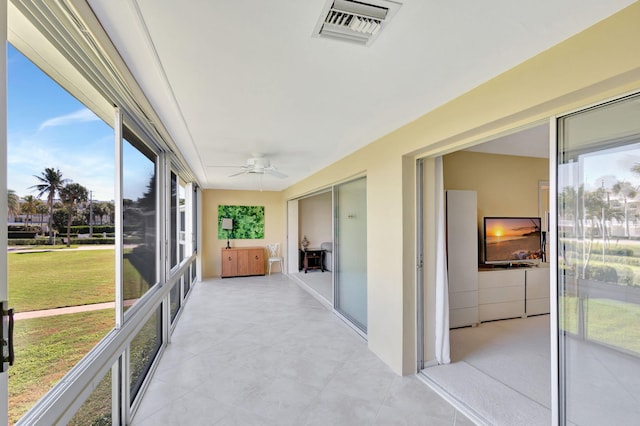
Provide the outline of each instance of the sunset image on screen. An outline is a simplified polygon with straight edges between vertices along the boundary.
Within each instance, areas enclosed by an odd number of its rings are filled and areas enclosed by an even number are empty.
[[[494,262],[521,261],[529,259],[535,259],[539,257],[540,253],[541,222],[539,218],[523,218],[511,217],[509,218],[485,218],[484,224],[485,226],[485,261],[490,262]]]

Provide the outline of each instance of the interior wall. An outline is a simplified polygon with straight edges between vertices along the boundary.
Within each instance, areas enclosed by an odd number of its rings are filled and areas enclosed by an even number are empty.
[[[444,186],[446,190],[473,190],[477,192],[478,202],[478,219],[481,223],[483,216],[538,216],[538,203],[539,181],[549,181],[549,160],[545,158],[540,158],[458,151],[454,153],[443,156],[444,172]],[[549,141],[540,141],[545,144]]]
[[[281,246],[281,254],[286,258],[286,204],[282,192],[270,191],[250,191],[216,190],[211,189],[202,191],[202,272],[204,278],[220,277],[221,271],[221,251],[226,245],[226,239],[218,239],[218,205],[256,205],[265,207],[265,239],[234,240],[230,241],[232,247],[265,246],[266,244],[279,242]],[[280,266],[274,265],[274,272]]]
[[[640,55],[629,54],[640,50],[640,2],[629,7],[565,41],[396,130],[285,190],[285,199],[295,198],[359,174],[366,174],[368,219],[367,238],[369,248],[367,261],[369,317],[368,332],[368,347],[399,374],[414,374],[417,366],[409,354],[416,354],[416,336],[409,331],[415,329],[415,273],[404,273],[404,264],[415,264],[415,238],[402,231],[394,232],[389,230],[405,230],[403,222],[415,223],[415,181],[403,178],[415,170],[415,162],[403,162],[403,156],[426,156],[455,151],[511,130],[632,91],[640,89]]]
[[[308,247],[315,248],[319,248],[322,242],[333,242],[332,231],[332,192],[326,192],[320,194],[301,199],[299,201],[299,214],[298,218],[299,222],[299,237],[300,241],[305,235],[310,243]]]

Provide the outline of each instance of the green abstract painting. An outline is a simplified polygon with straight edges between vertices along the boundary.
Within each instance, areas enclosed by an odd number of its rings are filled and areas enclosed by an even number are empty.
[[[227,239],[227,230],[223,229],[221,224],[223,218],[229,218],[233,220],[233,228],[229,233],[229,239],[264,239],[264,206],[246,206],[218,205],[218,239]]]

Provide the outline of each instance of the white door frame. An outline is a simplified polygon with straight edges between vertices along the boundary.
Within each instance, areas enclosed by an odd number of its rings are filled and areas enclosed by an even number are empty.
[[[0,257],[0,271],[4,271],[4,275],[0,280],[0,300],[8,300],[7,247],[7,233],[5,232],[7,228],[7,159],[7,89],[6,85],[7,79],[7,0],[0,0],[0,34],[1,39],[0,56],[0,94],[0,127],[2,130],[0,137],[0,160],[2,171],[0,174],[0,187],[4,188],[3,194],[0,198],[0,230],[0,249],[4,255]],[[8,374],[7,371],[0,373],[0,424],[8,424]],[[3,316],[2,327],[5,327]]]

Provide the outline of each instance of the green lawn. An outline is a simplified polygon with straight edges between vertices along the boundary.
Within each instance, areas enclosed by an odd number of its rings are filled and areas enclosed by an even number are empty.
[[[640,354],[640,316],[640,305],[605,299],[590,299],[585,302],[586,329],[588,338],[600,342]],[[564,329],[574,333],[578,332],[578,321],[577,298],[573,297],[564,297]]]
[[[8,253],[8,279],[9,302],[16,312],[20,312],[114,301],[115,290],[114,281],[115,260],[114,249],[108,250],[92,250],[70,251],[59,250],[48,252],[16,253]]]
[[[59,250],[47,252],[15,253],[8,253],[9,302],[16,312],[22,312],[107,302],[113,302],[115,298],[115,253],[113,249],[91,250],[69,251]],[[124,291],[125,299],[138,298],[149,289],[149,285],[127,259],[123,263]]]
[[[114,308],[74,314],[59,315],[42,318],[22,319],[15,322],[16,361],[9,374],[9,408],[10,424],[14,423],[98,343],[115,324]],[[111,248],[102,250],[56,250],[52,251],[8,254],[8,285],[10,305],[18,312],[22,312],[106,302],[113,302],[115,298],[115,251]],[[125,298],[137,298],[148,290],[149,286],[129,261],[125,259],[123,266]],[[106,398],[110,396],[110,386],[105,385],[106,393],[96,392],[96,401],[87,404],[85,413],[73,420],[82,424],[88,418],[102,415]]]
[[[14,423],[79,361],[114,327],[114,309],[95,311],[15,321],[15,364],[9,371],[9,410],[10,424]]]

